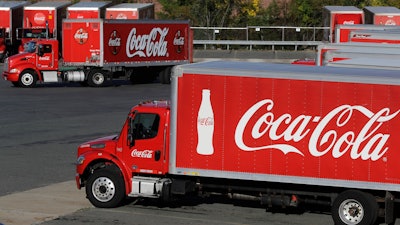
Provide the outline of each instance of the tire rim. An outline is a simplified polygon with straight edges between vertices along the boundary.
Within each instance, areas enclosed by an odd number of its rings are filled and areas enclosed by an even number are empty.
[[[102,202],[106,202],[110,201],[114,197],[116,190],[115,191],[115,186],[112,180],[106,177],[98,177],[93,183],[92,188],[92,192],[94,196],[98,201]]]
[[[363,219],[364,215],[364,211],[363,207],[360,202],[354,199],[348,199],[344,201],[343,201],[338,210],[339,210],[339,216],[342,221],[347,224],[352,224],[354,225],[360,223]]]
[[[32,74],[28,73],[26,73],[22,75],[21,79],[21,83],[25,86],[33,85],[32,84],[34,79]]]
[[[95,85],[100,85],[104,83],[104,76],[102,74],[98,73],[94,75],[92,79],[93,81],[93,83],[97,84]]]

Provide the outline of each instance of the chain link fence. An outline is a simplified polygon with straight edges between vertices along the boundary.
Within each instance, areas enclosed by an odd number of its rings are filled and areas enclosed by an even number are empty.
[[[322,41],[324,31],[331,29],[328,27],[299,27],[277,26],[250,26],[246,27],[192,27],[194,35],[194,40],[205,40],[214,41],[218,40],[229,41],[261,41],[270,42],[274,41],[285,42],[291,42],[295,41],[302,42],[317,42]],[[272,47],[267,44],[264,45],[252,46],[252,49],[271,49]],[[292,50],[293,46],[289,45],[288,46],[282,45],[282,50]],[[213,49],[220,48],[223,46],[211,44],[208,46]],[[249,48],[249,46],[241,46],[235,45],[235,49]],[[316,46],[303,46],[303,48],[313,48]],[[197,47],[204,47],[202,46],[194,46]]]

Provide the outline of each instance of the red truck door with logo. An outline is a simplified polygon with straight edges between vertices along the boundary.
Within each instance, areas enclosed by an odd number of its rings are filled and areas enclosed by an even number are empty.
[[[128,127],[128,137],[131,137],[130,142],[128,139],[126,149],[123,154],[125,158],[126,166],[131,168],[132,172],[137,173],[164,174],[163,169],[167,161],[165,136],[166,136],[166,115],[163,113],[145,113],[137,112],[130,120],[130,124]]]
[[[40,70],[54,70],[58,68],[58,60],[57,62],[55,58],[55,54],[58,54],[58,42],[54,42],[56,43],[47,43],[39,44],[38,48],[40,53],[38,57],[37,58],[37,68]]]

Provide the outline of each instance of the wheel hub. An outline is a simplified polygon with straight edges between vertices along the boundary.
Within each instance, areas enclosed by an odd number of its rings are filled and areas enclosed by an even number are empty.
[[[110,179],[106,177],[98,177],[94,182],[92,186],[92,192],[95,198],[99,201],[103,202],[107,202],[111,200],[114,197],[115,193],[115,186],[111,179]]]
[[[353,224],[353,225],[357,224],[362,221],[364,215],[363,206],[357,201],[353,199],[349,199],[346,201],[344,201],[339,209],[339,215],[342,221],[343,221],[347,224]]]

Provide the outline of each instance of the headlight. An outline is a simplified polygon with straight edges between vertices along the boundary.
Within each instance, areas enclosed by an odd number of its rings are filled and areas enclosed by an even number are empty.
[[[85,157],[83,156],[79,156],[76,161],[76,165],[82,165],[84,162],[85,161]]]
[[[18,73],[18,70],[14,68],[15,69],[12,69],[8,72],[13,73]]]

